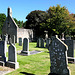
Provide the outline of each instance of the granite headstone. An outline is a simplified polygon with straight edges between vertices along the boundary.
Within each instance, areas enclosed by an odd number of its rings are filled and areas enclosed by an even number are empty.
[[[51,64],[50,70],[51,72],[52,73],[60,75],[70,75],[70,72],[67,66],[68,65],[67,58],[67,54],[68,46],[63,42],[56,36],[52,36],[54,37],[51,37],[51,43],[49,47],[50,58]]]
[[[23,50],[20,52],[25,54],[27,55],[30,55],[29,48],[29,39],[25,38],[23,40]]]
[[[6,66],[12,68],[16,69],[19,68],[19,63],[17,61],[17,57],[16,46],[15,48],[14,44],[11,43],[9,47],[8,54],[8,61],[6,62]]]

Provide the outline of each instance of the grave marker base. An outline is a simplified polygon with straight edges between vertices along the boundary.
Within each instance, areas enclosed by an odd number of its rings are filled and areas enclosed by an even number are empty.
[[[75,58],[71,57],[67,57],[68,59],[68,63],[70,63],[75,64]]]
[[[13,62],[7,61],[6,64],[6,66],[11,68],[18,69],[19,67],[19,63],[17,62]]]
[[[1,61],[0,62],[0,66],[5,66],[5,62]]]
[[[29,51],[21,51],[21,54],[23,54],[27,56],[31,54],[30,53]]]

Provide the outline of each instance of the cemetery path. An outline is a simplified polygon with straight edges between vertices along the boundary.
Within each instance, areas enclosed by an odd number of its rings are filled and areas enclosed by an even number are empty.
[[[0,66],[0,75],[4,75],[13,71],[14,71],[14,69],[6,67],[4,67]]]

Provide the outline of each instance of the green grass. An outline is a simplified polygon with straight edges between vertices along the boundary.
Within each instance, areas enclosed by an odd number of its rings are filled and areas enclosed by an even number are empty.
[[[20,68],[6,75],[29,75],[27,74],[31,75],[29,74],[42,75],[48,75],[50,72],[50,60],[49,53],[47,52],[49,52],[47,48],[37,48],[36,46],[36,42],[31,43],[30,41],[29,46],[29,50],[31,51],[35,50],[44,51],[44,52],[38,54],[27,56],[25,56],[17,55],[17,59],[19,63],[19,66]],[[75,75],[75,64],[68,64],[69,67],[71,71],[71,75]],[[16,46],[17,50],[22,50],[22,46],[19,46],[18,43],[14,46]]]

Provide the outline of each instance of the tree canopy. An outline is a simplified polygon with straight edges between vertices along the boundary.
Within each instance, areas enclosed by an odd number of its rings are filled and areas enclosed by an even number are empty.
[[[69,32],[70,30],[74,25],[75,24],[72,20],[72,18],[69,13],[68,9],[65,8],[67,7],[60,7],[60,5],[58,5],[55,7],[56,6],[50,7],[47,11],[48,15],[49,13],[49,18],[45,21],[47,21],[46,24],[44,23],[41,24],[42,27],[46,28],[46,30],[48,30],[50,35],[54,35],[58,34],[59,35],[60,33],[60,36],[63,31],[65,34],[68,34],[68,30]],[[73,25],[73,23],[74,23],[74,24]]]
[[[4,13],[0,13],[0,34],[2,34],[2,29],[4,22],[6,18],[6,15]]]
[[[27,15],[26,20],[27,18],[26,24],[26,28],[32,28],[35,32],[37,36],[38,34],[38,36],[42,34],[43,34],[43,28],[41,29],[40,30],[41,26],[40,28],[40,23],[44,22],[45,23],[48,16],[48,14],[44,11],[38,10],[34,10],[36,11],[33,11]],[[40,34],[40,32],[41,32],[41,33]]]

